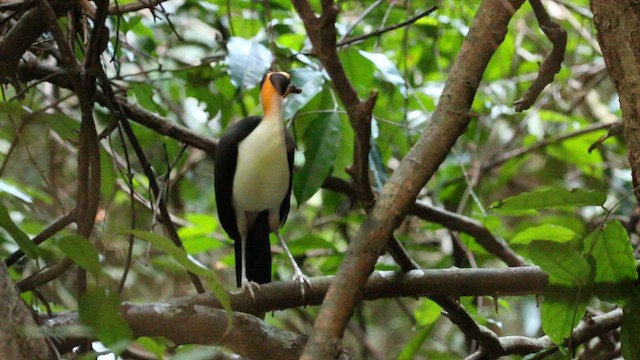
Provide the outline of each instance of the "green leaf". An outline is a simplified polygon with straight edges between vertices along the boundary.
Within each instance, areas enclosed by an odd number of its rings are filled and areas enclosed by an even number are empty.
[[[307,251],[311,249],[326,249],[337,250],[333,244],[320,236],[311,234],[307,234],[299,238],[287,242],[289,249],[294,256],[299,255],[303,255]]]
[[[166,110],[157,103],[154,99],[154,93],[155,87],[149,83],[130,83],[129,88],[130,92],[135,96],[136,100],[140,105],[146,109],[156,112],[163,115],[166,114]]]
[[[15,115],[19,115],[22,113],[23,109],[22,107],[22,103],[18,101],[3,101],[1,102],[0,103],[0,113],[5,114]]]
[[[635,300],[623,307],[623,322],[620,333],[620,338],[623,358],[626,360],[640,360],[640,342],[637,338],[640,331],[640,298],[636,297]]]
[[[4,205],[0,203],[0,226],[14,239],[21,250],[30,258],[35,259],[38,255],[38,251],[37,247],[31,240],[11,219],[8,211]]]
[[[100,287],[95,287],[87,290],[80,299],[79,304],[79,318],[82,323],[92,328],[97,338],[114,352],[118,354],[125,350],[129,342],[133,337],[131,330],[126,322],[120,314],[120,301],[116,293],[106,288]]]
[[[414,315],[418,324],[424,326],[429,325],[435,323],[441,314],[442,308],[437,304],[431,300],[425,298],[420,306],[414,310]]]
[[[165,237],[154,233],[138,230],[126,230],[121,233],[131,234],[140,239],[151,243],[152,245],[168,255],[184,268],[189,271],[198,276],[206,278],[207,283],[210,289],[223,306],[227,313],[228,327],[231,327],[232,315],[232,311],[229,297],[227,293],[223,288],[215,273],[191,261],[184,250],[176,246],[172,241]]]
[[[341,121],[339,116],[335,113],[323,114],[312,122],[306,130],[304,135],[305,145],[305,163],[301,170],[294,175],[294,193],[298,204],[302,204],[312,196],[320,187],[330,172],[337,155],[341,139]]]
[[[380,152],[380,148],[376,140],[372,145],[369,155],[369,166],[375,180],[375,185],[378,191],[380,191],[388,179],[385,170],[386,170],[382,156]]]
[[[574,189],[570,190],[554,188],[550,189],[536,190],[531,192],[523,193],[499,201],[493,204],[490,208],[505,210],[535,210],[543,208],[558,207],[602,206],[606,200],[606,194],[600,191],[592,190]]]
[[[98,276],[101,271],[99,260],[99,256],[97,251],[88,239],[79,235],[71,235],[60,238],[57,242],[58,247],[70,258],[74,261],[74,263],[96,276]]]
[[[112,160],[108,153],[102,148],[100,148],[100,172],[101,176],[100,187],[100,191],[103,198],[110,199],[114,194],[116,190],[116,176]]]
[[[243,91],[252,89],[258,85],[270,67],[272,59],[272,54],[265,46],[259,43],[239,37],[231,37],[227,43],[228,54],[226,58],[226,63],[228,66],[228,71],[233,85]]]
[[[543,330],[551,339],[556,344],[560,344],[571,335],[573,328],[577,325],[584,314],[590,298],[590,293],[583,288],[568,290],[548,289],[545,298],[544,302],[541,307],[541,317]]]
[[[145,350],[146,350],[155,355],[157,359],[163,359],[167,346],[163,343],[158,339],[144,336],[137,339],[136,342],[143,346]]]
[[[528,244],[535,240],[547,240],[560,243],[567,242],[573,239],[577,235],[574,231],[568,228],[562,226],[551,224],[545,224],[545,225],[530,227],[516,234],[510,242],[510,244]]]
[[[547,148],[547,153],[552,156],[561,161],[572,164],[579,168],[585,175],[592,176],[598,179],[602,178],[604,163],[601,153],[598,151],[589,152],[588,150],[592,144],[596,143],[601,136],[606,134],[606,130],[602,130],[575,138],[565,140],[556,145]]]
[[[598,286],[596,287],[598,296],[603,300],[611,302],[623,302],[625,298],[629,298],[630,293],[633,289],[632,283],[639,278],[636,269],[636,260],[629,239],[627,232],[621,223],[617,219],[607,223],[603,229],[597,229],[587,236],[584,242],[584,251],[592,256],[595,260],[595,282]]]
[[[352,48],[341,50],[339,53],[340,60],[349,78],[354,79],[358,79],[358,81],[353,82],[353,85],[362,97],[368,96],[373,87],[373,76],[375,72],[375,68],[373,64],[362,56],[360,53]]]
[[[80,127],[80,123],[78,120],[61,113],[56,112],[51,114],[47,113],[43,113],[38,115],[38,119],[43,122],[48,126],[63,139],[67,140],[78,141]]]
[[[385,55],[380,53],[373,53],[361,50],[359,50],[359,53],[373,64],[380,72],[384,80],[396,86],[404,98],[408,97],[407,96],[407,91],[405,81],[395,64]]]
[[[397,360],[409,360],[417,358],[418,353],[423,347],[424,343],[432,332],[435,324],[430,324],[430,325],[419,328],[411,339],[407,343],[397,357]]]
[[[548,241],[535,241],[530,243],[526,250],[531,260],[549,274],[549,283],[573,287],[578,286],[585,287],[590,284],[591,268],[587,260],[570,246]]]
[[[0,192],[8,194],[13,196],[17,198],[26,203],[32,203],[33,201],[32,197],[28,194],[22,191],[21,189],[14,185],[0,179]]]
[[[303,90],[301,94],[295,94],[288,96],[284,110],[283,115],[285,119],[289,119],[297,112],[301,109],[322,90],[325,79],[322,72],[308,68],[304,68],[300,69],[295,69],[291,71],[292,83]]]
[[[182,227],[178,230],[178,234],[183,243],[183,245],[188,254],[196,254],[222,247],[224,243],[212,238],[211,236],[216,230],[218,222],[215,216],[203,214],[190,213],[185,215],[186,220],[189,222],[189,225]]]

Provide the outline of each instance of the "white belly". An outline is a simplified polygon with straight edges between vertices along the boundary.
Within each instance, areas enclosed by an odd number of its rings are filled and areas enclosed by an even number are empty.
[[[279,208],[288,191],[290,174],[285,144],[283,125],[279,119],[264,119],[249,136],[239,143],[236,170],[233,183],[233,196],[234,208],[238,211],[260,211]]]

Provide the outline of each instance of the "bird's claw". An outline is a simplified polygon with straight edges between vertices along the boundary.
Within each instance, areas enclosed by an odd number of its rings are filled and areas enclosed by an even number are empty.
[[[242,291],[245,295],[248,292],[253,302],[255,303],[256,301],[255,293],[260,291],[260,287],[258,283],[251,281],[247,279],[243,279],[241,285]]]
[[[297,282],[298,284],[299,282],[302,298],[304,302],[305,299],[305,287],[312,288],[312,285],[310,281],[304,274],[300,272],[296,272],[292,279],[293,286],[295,286]]]

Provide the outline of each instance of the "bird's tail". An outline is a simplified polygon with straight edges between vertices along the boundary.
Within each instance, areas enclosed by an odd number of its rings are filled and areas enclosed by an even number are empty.
[[[259,284],[267,283],[271,281],[271,254],[269,238],[270,230],[268,222],[268,211],[261,211],[250,228],[247,236],[246,253],[246,264],[247,277],[249,281],[253,281]],[[235,252],[237,286],[241,287],[242,256],[241,258],[241,243],[238,239],[234,244]]]

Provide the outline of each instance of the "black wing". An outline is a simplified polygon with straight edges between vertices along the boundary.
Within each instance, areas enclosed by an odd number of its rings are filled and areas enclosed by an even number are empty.
[[[290,131],[285,128],[285,142],[287,153],[288,162],[289,168],[289,187],[286,195],[281,205],[280,210],[280,225],[283,226],[286,221],[290,207],[290,198],[292,190],[293,167],[295,146],[295,141]]]
[[[257,126],[261,122],[262,116],[253,116],[244,119],[231,126],[224,135],[220,138],[215,157],[215,190],[218,215],[220,223],[231,239],[240,240],[232,199],[233,193],[233,180],[237,163],[238,147],[239,143],[249,135]]]

